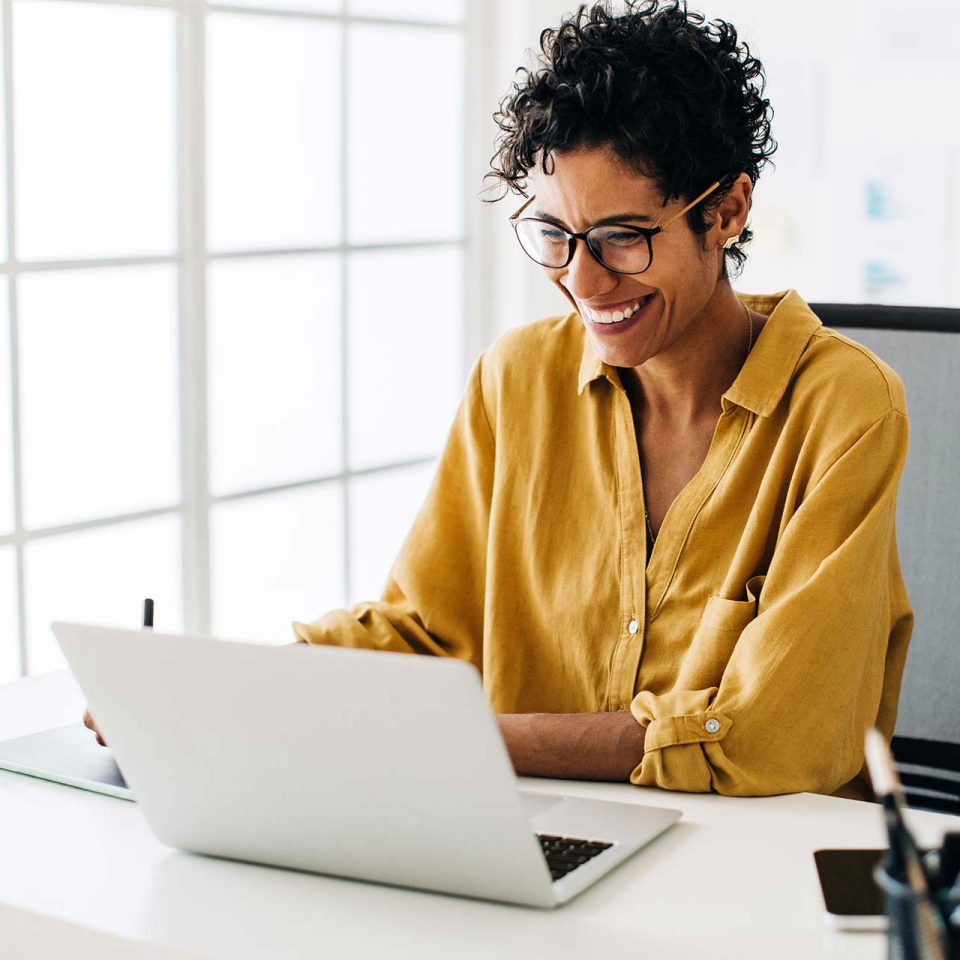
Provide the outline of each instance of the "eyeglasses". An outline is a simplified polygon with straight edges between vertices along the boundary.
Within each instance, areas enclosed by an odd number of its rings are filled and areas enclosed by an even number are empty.
[[[663,231],[717,188],[721,182],[717,181],[684,208],[664,223],[651,227],[617,223],[594,226],[581,233],[570,232],[551,220],[519,216],[536,198],[532,197],[508,219],[525,254],[538,264],[553,269],[561,269],[570,263],[574,255],[577,241],[582,239],[593,257],[607,270],[620,274],[637,274],[645,272],[651,266],[653,257],[652,238]]]

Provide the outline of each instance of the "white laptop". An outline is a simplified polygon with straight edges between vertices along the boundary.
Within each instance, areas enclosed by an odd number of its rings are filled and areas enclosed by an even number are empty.
[[[52,627],[89,706],[153,832],[163,843],[193,852],[313,872],[540,907],[552,907],[568,901],[677,821],[680,811],[644,805],[648,792],[632,804],[521,791],[476,669],[462,660],[297,644],[280,647],[57,622]]]

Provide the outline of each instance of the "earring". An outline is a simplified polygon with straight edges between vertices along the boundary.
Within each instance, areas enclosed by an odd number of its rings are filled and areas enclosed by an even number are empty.
[[[739,239],[739,235],[729,237],[722,247],[726,250],[729,249],[736,244]]]

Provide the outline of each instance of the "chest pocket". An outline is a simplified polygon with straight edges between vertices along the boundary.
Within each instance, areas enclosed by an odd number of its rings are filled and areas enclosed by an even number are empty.
[[[718,596],[709,597],[682,663],[677,682],[677,688],[691,690],[718,687],[729,660],[744,628],[756,618],[765,575],[758,575],[751,578],[746,585],[747,600],[733,600]]]
[[[757,615],[760,595],[766,575],[758,575],[751,578],[746,585],[747,600],[734,600],[712,595],[705,606],[699,626],[707,626],[715,630],[734,630],[739,634]]]

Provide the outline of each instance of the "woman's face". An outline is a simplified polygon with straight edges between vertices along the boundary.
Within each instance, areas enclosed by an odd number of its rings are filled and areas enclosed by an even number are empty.
[[[599,357],[611,366],[636,367],[675,344],[695,329],[696,321],[715,292],[723,251],[719,225],[706,236],[707,251],[703,251],[683,216],[652,239],[653,260],[648,269],[641,274],[623,275],[606,270],[590,253],[583,242],[578,241],[573,259],[564,269],[544,269],[548,277],[559,286],[578,311]],[[624,222],[652,228],[682,209],[688,201],[675,200],[665,206],[652,181],[632,172],[607,147],[581,148],[556,156],[553,174],[531,173],[531,184],[537,198],[523,216],[549,216],[574,232],[582,232],[603,219],[616,216]],[[597,313],[607,313],[607,320],[645,299],[650,298],[628,318],[614,323],[600,323]]]

